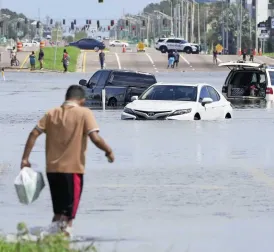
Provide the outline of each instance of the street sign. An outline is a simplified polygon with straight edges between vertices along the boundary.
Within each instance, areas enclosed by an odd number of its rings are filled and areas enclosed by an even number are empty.
[[[217,44],[215,48],[216,48],[217,52],[222,52],[223,48],[224,47],[220,44]]]

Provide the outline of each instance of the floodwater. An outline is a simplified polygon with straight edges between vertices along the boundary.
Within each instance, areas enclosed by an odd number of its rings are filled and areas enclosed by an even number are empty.
[[[112,147],[116,156],[116,163],[109,164],[102,153],[90,144],[87,156],[87,163],[84,190],[78,216],[75,222],[75,235],[91,236],[105,241],[97,243],[101,251],[136,252],[168,251],[187,252],[273,252],[274,242],[274,177],[273,164],[274,150],[273,145],[274,105],[262,102],[257,104],[237,104],[233,120],[208,122],[204,121],[185,122],[167,121],[120,121],[120,111],[94,111],[101,129],[101,134]],[[16,223],[23,220],[30,226],[45,226],[49,224],[52,216],[51,204],[48,185],[36,202],[28,206],[21,205],[17,199],[13,183],[15,177],[19,171],[19,165],[25,142],[29,132],[47,109],[62,103],[66,89],[69,85],[78,83],[83,74],[66,74],[6,73],[6,82],[0,81],[0,129],[1,133],[0,152],[0,232],[15,232]],[[157,76],[159,81],[186,82],[208,82],[220,90],[227,73],[198,73],[162,74]],[[38,141],[30,159],[43,171],[44,167],[44,135]]]

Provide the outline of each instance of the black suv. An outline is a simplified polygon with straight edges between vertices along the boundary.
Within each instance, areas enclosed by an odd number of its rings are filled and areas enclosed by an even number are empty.
[[[86,106],[96,108],[102,107],[102,90],[105,89],[106,97],[106,107],[119,107],[124,106],[131,101],[131,96],[138,96],[142,94],[146,89],[157,82],[155,77],[153,74],[141,72],[121,70],[99,70],[93,74],[89,81],[83,80],[78,81],[80,85],[85,86],[86,90]]]

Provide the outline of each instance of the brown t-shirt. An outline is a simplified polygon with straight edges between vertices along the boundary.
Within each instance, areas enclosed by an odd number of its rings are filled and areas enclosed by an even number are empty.
[[[88,134],[95,131],[99,131],[99,127],[91,110],[87,108],[79,106],[75,103],[71,102],[66,102],[61,106],[53,109],[49,111],[41,118],[36,127],[36,129],[46,134],[46,171],[49,173],[57,172],[58,173],[76,173],[83,174],[85,169],[85,153],[87,148]]]

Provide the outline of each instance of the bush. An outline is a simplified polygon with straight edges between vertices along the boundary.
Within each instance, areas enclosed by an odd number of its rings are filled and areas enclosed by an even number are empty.
[[[0,252],[80,252],[84,251],[89,252],[95,252],[97,251],[93,245],[93,244],[87,247],[80,249],[76,249],[70,248],[70,241],[62,234],[52,235],[48,235],[42,238],[42,237],[38,238],[37,241],[31,241],[28,237],[28,232],[25,224],[20,222],[17,226],[18,235],[17,236],[17,240],[14,242],[8,242],[0,238]]]

